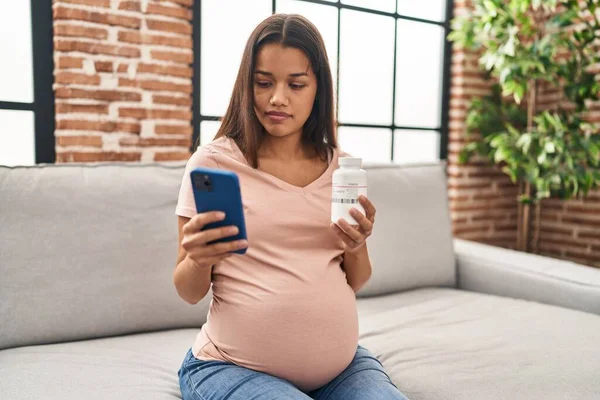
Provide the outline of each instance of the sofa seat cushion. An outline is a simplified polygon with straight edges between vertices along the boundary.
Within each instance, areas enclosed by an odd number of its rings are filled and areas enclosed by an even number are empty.
[[[199,329],[179,329],[164,331],[54,344],[30,346],[8,349],[0,351],[0,398],[13,400],[28,399],[92,400],[181,399],[177,372]]]
[[[392,379],[411,400],[509,399],[598,399],[600,394],[600,335],[600,317],[594,314],[528,301],[445,288],[430,288],[359,300],[360,342],[380,359]]]

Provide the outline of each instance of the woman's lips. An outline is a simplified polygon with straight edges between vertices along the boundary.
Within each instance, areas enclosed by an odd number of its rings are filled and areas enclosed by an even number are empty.
[[[290,115],[286,113],[280,112],[267,112],[267,115],[272,121],[277,122],[281,122],[285,120],[290,117]]]

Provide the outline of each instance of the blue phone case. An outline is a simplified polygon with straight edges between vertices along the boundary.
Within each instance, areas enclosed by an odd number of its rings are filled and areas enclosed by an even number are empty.
[[[235,172],[199,167],[191,170],[190,175],[197,212],[201,213],[215,211],[221,211],[225,212],[226,216],[224,220],[219,221],[205,225],[202,230],[210,229],[225,226],[234,225],[238,227],[239,231],[237,235],[223,238],[207,243],[209,244],[239,240],[247,240],[247,235],[239,180]],[[232,251],[238,254],[244,254],[248,248]],[[206,184],[207,180],[210,184]]]

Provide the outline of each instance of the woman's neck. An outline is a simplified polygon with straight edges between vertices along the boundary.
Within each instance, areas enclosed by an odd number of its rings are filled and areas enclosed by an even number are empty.
[[[259,158],[274,159],[287,162],[300,161],[315,158],[315,152],[313,148],[307,148],[302,144],[301,137],[301,133],[297,134],[292,134],[282,137],[277,137],[266,133],[258,153]]]

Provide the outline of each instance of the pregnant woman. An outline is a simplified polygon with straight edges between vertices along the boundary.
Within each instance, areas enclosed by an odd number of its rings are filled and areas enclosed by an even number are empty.
[[[299,15],[275,14],[257,25],[247,42],[229,105],[215,140],[198,148],[188,161],[180,190],[176,211],[179,225],[179,251],[173,281],[181,298],[193,305],[205,297],[211,287],[213,295],[207,319],[185,357],[179,371],[180,387],[184,400],[312,399],[347,400],[407,399],[392,382],[375,356],[358,344],[358,322],[355,293],[370,279],[371,267],[366,242],[375,221],[375,207],[365,196],[359,198],[366,214],[356,214],[357,226],[352,226],[344,220],[330,223],[332,173],[338,167],[338,158],[345,155],[336,144],[331,72],[322,37],[313,24]],[[249,242],[229,242],[206,245],[212,240],[237,234],[236,226],[201,231],[202,226],[223,218],[217,211],[197,214],[189,174],[197,166],[233,171],[239,176]],[[242,255],[231,252],[244,247],[248,250]]]

